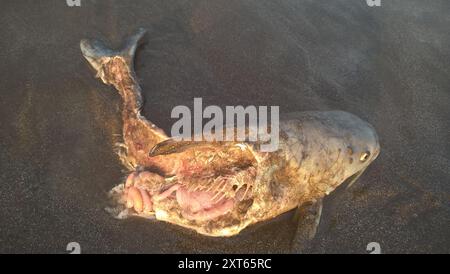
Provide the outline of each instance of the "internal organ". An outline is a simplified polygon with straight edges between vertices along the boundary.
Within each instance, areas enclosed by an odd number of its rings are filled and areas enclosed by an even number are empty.
[[[233,207],[234,203],[234,199],[228,198],[217,198],[219,193],[210,192],[204,191],[190,191],[185,187],[180,187],[176,193],[176,198],[178,203],[182,209],[182,213],[185,218],[191,220],[196,220],[203,221],[213,219],[229,212]]]
[[[204,221],[211,220],[227,213],[233,209],[236,199],[241,200],[247,189],[242,187],[236,191],[236,195],[229,197],[225,191],[230,180],[225,180],[220,184],[216,185],[222,189],[197,190],[187,187],[182,184],[175,184],[163,191],[155,191],[147,188],[146,179],[159,180],[165,180],[157,175],[147,172],[143,172],[139,174],[132,173],[127,180],[126,187],[127,207],[132,208],[137,212],[150,214],[153,210],[153,204],[166,199],[176,199],[184,218],[191,220]]]

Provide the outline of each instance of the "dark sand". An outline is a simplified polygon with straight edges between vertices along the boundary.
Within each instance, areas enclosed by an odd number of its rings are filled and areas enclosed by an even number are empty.
[[[120,98],[112,88],[102,85],[95,77],[80,53],[79,41],[86,37],[102,37],[116,45],[140,26],[151,30],[138,53],[136,66],[144,91],[146,116],[166,130],[171,128],[170,112],[175,105],[193,105],[193,97],[203,97],[204,104],[231,105],[279,105],[281,112],[339,109],[352,112],[373,124],[381,138],[382,153],[351,190],[339,189],[326,199],[322,222],[316,237],[307,253],[366,253],[367,242],[379,242],[384,253],[409,253],[450,252],[450,31],[450,1],[382,0],[382,7],[369,9],[364,0],[220,1],[82,1],[82,7],[69,8],[63,0],[45,1],[2,1],[0,12],[0,130],[0,252],[65,253],[67,242],[78,241],[84,253],[121,253],[238,252],[287,253],[296,227],[289,215],[247,231],[237,237],[221,239],[203,237],[172,225],[140,219],[114,220],[104,210],[107,190],[122,181],[126,174],[113,150],[113,144],[121,139]]]

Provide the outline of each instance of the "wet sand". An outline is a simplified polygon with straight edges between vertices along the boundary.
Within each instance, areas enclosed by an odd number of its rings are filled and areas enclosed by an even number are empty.
[[[0,12],[0,72],[2,76],[0,83],[0,253],[65,253],[67,242],[79,242],[84,253],[286,253],[296,230],[290,214],[249,230],[236,237],[221,239],[203,237],[173,225],[141,219],[114,220],[104,210],[107,191],[124,179],[126,173],[113,151],[114,143],[121,140],[120,100],[115,91],[97,81],[80,53],[79,41],[85,37],[102,38],[118,46],[124,37],[142,26],[150,30],[137,56],[136,67],[144,92],[146,117],[169,132],[173,122],[170,118],[171,109],[178,105],[192,106],[194,97],[202,97],[205,105],[279,105],[281,112],[340,109],[354,113],[374,125],[380,137],[382,153],[350,190],[339,189],[326,198],[322,219],[317,235],[307,253],[365,253],[368,242],[379,242],[384,253],[450,253],[450,34],[450,3],[444,0],[431,2],[398,0],[382,1],[382,7],[369,8],[363,0],[221,1],[82,1],[82,7],[68,7],[64,1],[19,1],[4,3]]]

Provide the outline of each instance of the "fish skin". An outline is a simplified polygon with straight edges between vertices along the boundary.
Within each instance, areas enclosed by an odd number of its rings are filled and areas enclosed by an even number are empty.
[[[258,143],[200,142],[196,144],[176,144],[160,129],[141,115],[142,95],[133,67],[133,58],[139,42],[145,34],[145,30],[141,29],[128,40],[121,51],[113,51],[97,40],[82,40],[80,46],[84,56],[96,71],[98,76],[104,83],[115,87],[123,99],[122,117],[124,122],[123,133],[124,145],[127,149],[126,154],[121,157],[126,166],[132,171],[149,169],[164,175],[183,174],[187,178],[198,172],[210,171],[214,174],[222,169],[233,167],[239,164],[243,166],[256,163],[255,179],[245,186],[251,185],[252,202],[240,213],[233,212],[217,219],[201,222],[187,220],[178,212],[172,211],[162,204],[154,205],[156,219],[189,228],[207,236],[234,236],[249,225],[273,218],[283,213],[306,204],[319,205],[323,198],[352,176],[360,175],[377,157],[381,151],[377,134],[372,126],[354,115],[343,111],[314,111],[293,113],[282,115],[280,122],[280,132],[279,149],[275,152],[267,153],[258,151]],[[313,221],[309,229],[315,231],[319,221]],[[212,146],[216,154],[212,156],[207,154]],[[193,160],[197,165],[188,166]],[[302,218],[310,218],[303,213]],[[182,147],[184,151],[176,151]],[[125,215],[141,215],[130,213]],[[116,189],[115,193],[122,191]]]

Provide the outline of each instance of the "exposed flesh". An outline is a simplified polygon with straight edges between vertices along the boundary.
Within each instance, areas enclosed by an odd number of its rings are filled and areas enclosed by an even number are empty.
[[[255,175],[254,167],[248,167],[247,169],[234,171],[226,175],[221,175],[209,176],[206,178],[200,178],[192,176],[188,178],[186,176],[169,186],[162,184],[164,178],[156,174],[146,171],[139,173],[131,173],[125,182],[126,192],[127,207],[132,208],[138,213],[152,214],[154,211],[154,205],[169,200],[174,200],[177,202],[181,215],[188,220],[199,221],[207,221],[218,217],[228,213],[241,201],[250,196],[249,191],[251,187],[250,183]],[[155,181],[159,181],[160,187],[155,189]]]

